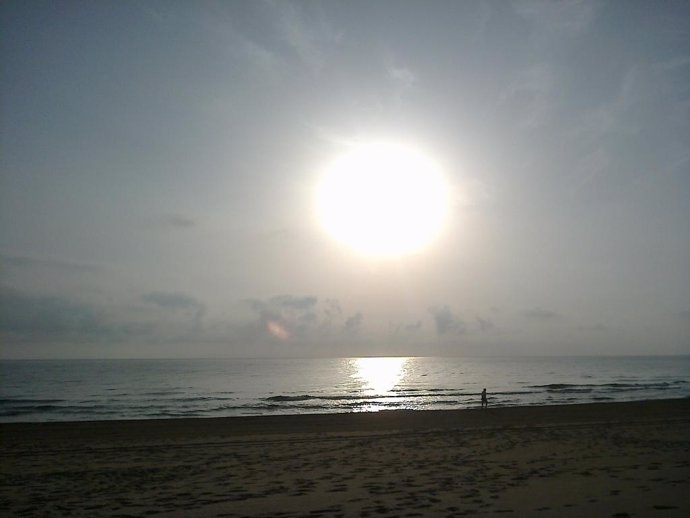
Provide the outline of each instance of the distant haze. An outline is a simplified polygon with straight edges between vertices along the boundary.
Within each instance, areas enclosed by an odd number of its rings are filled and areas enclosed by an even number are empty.
[[[690,354],[690,10],[687,1],[347,2],[232,1],[52,2],[11,0],[0,3],[0,358],[253,356]],[[422,149],[439,164],[450,184],[452,204],[444,229],[429,246],[398,258],[366,258],[337,242],[323,230],[315,210],[315,188],[327,164],[356,144],[378,140],[398,142]]]

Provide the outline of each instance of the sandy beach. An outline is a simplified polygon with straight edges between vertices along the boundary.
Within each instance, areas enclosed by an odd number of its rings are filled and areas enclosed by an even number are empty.
[[[288,516],[466,516],[470,515],[557,516],[690,516],[690,399],[659,401],[445,411],[400,411],[353,414],[63,423],[0,424],[0,513],[4,516]]]

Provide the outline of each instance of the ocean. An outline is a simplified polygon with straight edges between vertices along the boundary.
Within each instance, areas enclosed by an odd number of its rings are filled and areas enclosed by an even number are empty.
[[[543,405],[690,397],[690,356],[670,357],[575,357],[457,358],[418,357],[403,358],[271,359],[127,360],[22,360],[0,361],[0,422],[27,422],[230,416],[378,411],[396,409],[453,409],[479,407],[481,389],[487,387],[490,406]]]

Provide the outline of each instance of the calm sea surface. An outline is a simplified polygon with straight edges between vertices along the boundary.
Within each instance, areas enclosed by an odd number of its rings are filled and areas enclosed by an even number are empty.
[[[536,405],[690,397],[690,356],[673,357],[465,358],[383,358],[293,359],[12,361],[0,361],[0,421],[59,421],[319,413],[377,411],[387,409],[446,409],[478,407],[481,388],[487,387],[491,406]]]

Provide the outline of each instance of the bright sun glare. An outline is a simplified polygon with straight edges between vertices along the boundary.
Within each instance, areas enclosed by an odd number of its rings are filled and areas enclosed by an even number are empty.
[[[419,250],[433,240],[442,228],[448,208],[448,190],[439,167],[433,160],[413,148],[397,144],[382,143],[359,145],[334,161],[326,171],[319,186],[317,199],[319,216],[322,225],[337,240],[363,255],[377,257],[395,257]]]
[[[367,390],[373,391],[376,394],[386,394],[394,388],[404,375],[407,358],[389,357],[371,357],[369,358],[358,358],[354,360],[354,364],[356,371],[354,377],[363,382]]]

